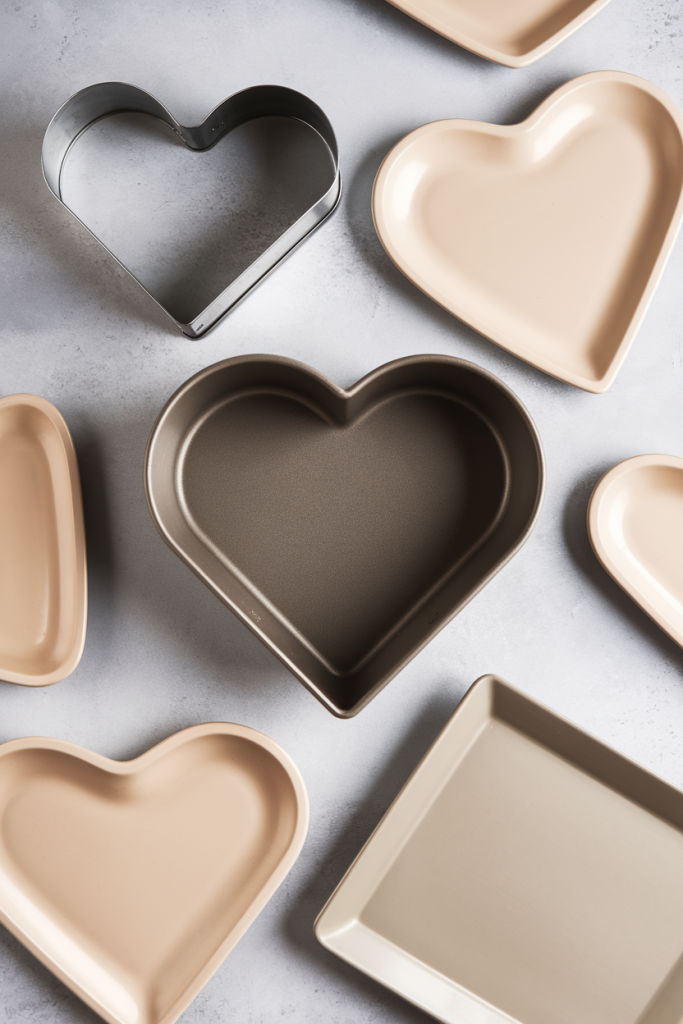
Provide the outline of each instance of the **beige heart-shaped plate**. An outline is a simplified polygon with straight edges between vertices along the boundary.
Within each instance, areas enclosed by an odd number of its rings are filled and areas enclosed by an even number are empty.
[[[609,0],[555,0],[389,0],[393,5],[423,24],[459,45],[491,61],[514,68],[527,66],[546,54],[590,19],[607,4]]]
[[[408,278],[439,304],[500,346],[551,375],[590,392],[602,393],[611,385],[631,345],[659,281],[683,217],[683,115],[660,89],[637,77],[617,72],[596,72],[572,80],[549,96],[529,118],[517,125],[503,126],[464,120],[446,120],[425,125],[409,134],[390,151],[378,171],[373,194],[373,213],[379,238],[391,259]]]
[[[0,745],[0,921],[50,970],[110,1024],[172,1024],[209,979],[279,886],[298,856],[308,828],[308,803],[304,784],[293,762],[278,745],[262,734],[240,725],[216,723],[192,727],[176,734],[134,760],[120,763],[56,739],[22,739]]]
[[[588,507],[588,532],[596,556],[610,575],[657,624],[683,647],[683,458],[663,455],[645,455],[624,460],[607,472],[595,487]]]

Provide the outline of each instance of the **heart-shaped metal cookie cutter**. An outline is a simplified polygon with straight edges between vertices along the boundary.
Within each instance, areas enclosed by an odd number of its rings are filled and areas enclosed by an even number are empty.
[[[191,150],[201,151],[210,148],[223,136],[245,122],[268,116],[292,117],[303,122],[315,130],[325,143],[332,159],[332,180],[327,191],[242,273],[235,279],[190,323],[182,323],[152,295],[136,277],[84,223],[87,229],[171,318],[186,336],[197,337],[202,336],[334,211],[340,200],[342,187],[336,139],[331,123],[321,109],[305,95],[285,87],[266,85],[248,88],[223,101],[199,124],[189,127],[180,124],[160,102],[143,90],[125,83],[107,82],[84,88],[66,101],[52,119],[45,133],[42,150],[43,173],[47,184],[55,196],[65,205],[61,192],[61,174],[70,147],[83,132],[101,118],[117,113],[130,112],[144,113],[164,121]]]

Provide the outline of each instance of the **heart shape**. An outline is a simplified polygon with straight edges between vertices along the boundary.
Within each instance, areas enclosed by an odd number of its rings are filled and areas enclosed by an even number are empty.
[[[56,113],[46,131],[42,151],[43,174],[50,190],[112,255],[102,239],[84,223],[65,202],[62,192],[62,174],[65,161],[73,144],[91,125],[105,117],[121,113],[139,113],[157,118],[172,129],[189,150],[202,151],[209,149],[228,133],[248,122],[265,117],[292,118],[312,128],[320,138],[330,159],[329,184],[313,205],[285,229],[282,234],[248,265],[252,256],[253,240],[245,230],[237,228],[231,233],[242,238],[244,251],[228,262],[229,266],[246,267],[229,283],[203,310],[186,322],[180,319],[180,306],[175,314],[168,305],[169,301],[175,305],[173,296],[153,295],[129,267],[117,260],[188,337],[198,337],[206,333],[238,302],[334,211],[341,197],[341,181],[336,140],[332,126],[323,111],[307,97],[293,90],[277,86],[255,86],[237,93],[222,102],[200,123],[194,126],[182,126],[160,102],[143,90],[125,83],[107,82],[88,87],[70,97]],[[188,309],[201,303],[184,294],[181,308]]]
[[[216,722],[183,730],[129,763],[115,762],[61,740],[21,739],[0,746],[0,920],[46,966],[110,1024],[172,1024],[206,983],[288,873],[303,844],[308,824],[308,803],[304,783],[290,758],[271,740],[250,728]]]
[[[84,647],[87,617],[87,584],[86,551],[80,480],[74,444],[64,418],[51,403],[35,395],[17,394],[0,399],[0,680],[22,685],[45,686],[67,677],[78,665]]]
[[[418,0],[389,0],[393,5],[428,27],[468,50],[496,63],[517,68],[527,66],[546,54],[595,15],[610,1],[608,0],[528,0]]]
[[[683,458],[663,455],[646,455],[632,458],[619,463],[603,476],[594,489],[588,508],[588,532],[596,555],[606,570],[640,607],[679,645],[683,646],[683,530]]]
[[[150,511],[165,541],[333,713],[346,717],[354,714],[465,605],[520,547],[533,527],[541,502],[544,470],[540,442],[528,413],[508,388],[486,371],[460,360],[438,356],[416,356],[385,365],[346,391],[304,365],[282,358],[252,355],[219,363],[193,377],[171,398],[157,420],[148,445],[145,476]]]
[[[379,170],[373,192],[373,211],[379,239],[398,268],[431,298],[502,347],[553,376],[596,394],[609,388],[630,347],[658,283],[683,218],[683,117],[663,91],[635,76],[600,71],[574,79],[548,97],[526,121],[509,127],[462,120],[436,121],[409,134],[390,151]]]

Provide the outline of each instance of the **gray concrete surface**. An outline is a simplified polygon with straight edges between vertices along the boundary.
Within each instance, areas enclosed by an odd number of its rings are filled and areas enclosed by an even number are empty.
[[[683,6],[679,0],[615,0],[587,26],[533,67],[517,71],[494,66],[450,44],[380,0],[5,0],[0,9],[0,393],[35,392],[58,405],[73,432],[81,467],[88,533],[90,608],[85,654],[71,678],[42,691],[0,683],[0,741],[33,734],[63,737],[114,758],[130,758],[182,727],[210,720],[238,721],[265,731],[285,747],[304,774],[311,800],[311,829],[303,854],[275,898],[182,1018],[187,1024],[289,1022],[324,1024],[417,1024],[427,1017],[316,946],[312,922],[348,865],[471,683],[485,671],[496,672],[678,785],[683,785],[683,653],[609,579],[591,553],[585,530],[586,501],[599,475],[622,458],[651,451],[683,455],[683,250],[679,242],[635,344],[610,393],[594,397],[557,382],[503,352],[441,310],[406,281],[386,258],[374,234],[369,206],[372,180],[384,153],[405,133],[426,121],[453,116],[512,123],[527,115],[554,87],[581,73],[614,68],[650,78],[683,107]],[[418,352],[446,353],[471,359],[498,374],[525,401],[541,432],[547,457],[547,497],[537,528],[524,549],[358,718],[344,723],[331,717],[177,559],[158,537],[145,505],[141,471],[146,440],[161,405],[190,374],[222,357],[251,352],[279,352],[306,361],[344,386],[391,358]],[[321,104],[338,133],[346,192],[338,213],[204,340],[187,341],[51,196],[39,171],[42,134],[55,109],[76,89],[107,79],[127,80],[152,92],[186,123],[196,122],[228,94],[252,84],[271,81],[300,89]],[[0,931],[0,1022],[94,1024],[96,1017],[4,931]],[[140,165],[150,189],[158,169],[168,168],[170,240],[194,236],[221,173],[219,161],[203,163],[157,141]],[[136,217],[136,236],[149,242],[160,222],[150,205]]]

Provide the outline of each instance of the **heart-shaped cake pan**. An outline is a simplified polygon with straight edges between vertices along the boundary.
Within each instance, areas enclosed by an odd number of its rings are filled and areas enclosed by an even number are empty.
[[[308,801],[303,781],[288,755],[268,737],[243,726],[219,723],[193,727],[178,733],[134,760],[120,763],[58,739],[22,739],[0,745],[0,921],[50,970],[110,1024],[172,1024],[209,979],[279,886],[296,860],[308,828]]]
[[[87,618],[87,584],[86,551],[80,479],[73,441],[62,415],[48,400],[29,394],[17,394],[0,399],[0,680],[30,686],[43,686],[62,680],[76,668],[83,652]]]
[[[606,570],[640,607],[679,645],[683,646],[683,458],[663,455],[646,455],[627,459],[609,470],[597,484],[590,499],[587,518],[589,535],[595,554]]]
[[[169,126],[190,150],[206,151],[229,132],[243,124],[261,117],[291,117],[303,122],[317,132],[331,157],[329,186],[314,204],[198,314],[188,324],[177,319],[107,247],[88,226],[84,225],[188,337],[198,337],[204,334],[269,273],[335,209],[341,197],[341,179],[336,138],[331,124],[321,108],[303,94],[284,87],[269,85],[250,87],[221,102],[200,124],[189,127],[180,124],[160,102],[142,89],[121,82],[106,82],[87,87],[75,94],[58,110],[47,129],[43,142],[42,159],[44,177],[53,194],[63,203],[61,182],[62,170],[71,146],[87,128],[103,117],[124,112],[143,113],[159,119]]]
[[[145,481],[151,515],[168,545],[334,714],[346,718],[358,712],[485,584],[523,544],[534,525],[542,500],[544,469],[541,444],[530,417],[516,396],[495,376],[467,362],[444,356],[415,356],[388,363],[345,391],[302,363],[271,356],[245,356],[215,364],[184,383],[163,409],[148,440]]]
[[[389,0],[393,5],[423,24],[466,49],[494,62],[514,68],[527,66],[546,54],[590,19],[608,4],[609,0],[555,0]]]
[[[462,120],[439,121],[417,129],[396,145],[382,163],[374,186],[373,211],[379,239],[398,268],[432,299],[503,348],[553,376],[590,392],[604,392],[615,378],[651,300],[683,219],[683,116],[660,89],[634,76],[615,72],[597,72],[574,79],[548,97],[527,120],[509,127]]]

